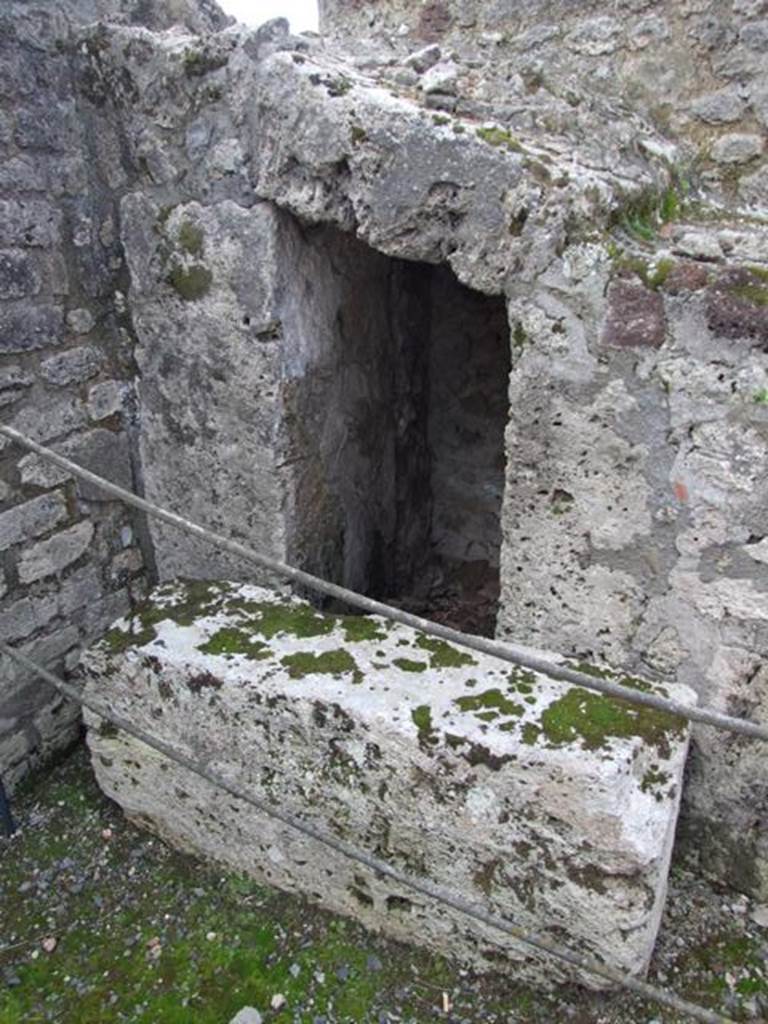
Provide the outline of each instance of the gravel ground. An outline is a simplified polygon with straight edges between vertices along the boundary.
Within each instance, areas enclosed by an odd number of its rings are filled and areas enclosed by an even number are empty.
[[[51,774],[16,797],[13,808],[21,828],[13,840],[0,839],[0,1024],[144,1022],[154,1024],[227,1024],[244,1005],[257,1008],[265,1024],[338,1024],[344,1022],[482,1024],[675,1024],[686,1019],[628,996],[595,996],[573,987],[542,993],[501,978],[475,975],[456,965],[368,934],[354,924],[319,911],[296,898],[265,890],[242,878],[226,876],[129,825],[97,788],[82,746]],[[673,867],[668,908],[649,980],[739,1020],[761,1019],[768,1009],[768,908],[711,888],[682,863]]]

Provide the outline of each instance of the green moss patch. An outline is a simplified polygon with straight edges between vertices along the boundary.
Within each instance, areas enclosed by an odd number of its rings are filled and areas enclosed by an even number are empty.
[[[240,630],[232,627],[225,627],[213,634],[206,643],[202,644],[197,649],[203,653],[218,655],[242,655],[251,660],[265,660],[272,656],[268,646]]]
[[[662,697],[669,697],[669,692],[664,686],[653,685],[644,679],[616,672],[604,666],[597,666],[588,662],[567,660],[566,664],[577,671],[589,676],[614,682],[629,689],[637,690],[641,692],[654,693]]]
[[[533,694],[535,689],[535,676],[533,672],[519,668],[515,668],[508,673],[507,676],[509,683],[508,690],[525,696],[529,696]]]
[[[191,255],[202,255],[204,236],[202,230],[191,222],[185,221],[181,226],[179,230],[178,237],[179,244],[183,250]]]
[[[754,305],[762,307],[768,306],[768,285],[755,282],[746,282],[729,286],[728,292],[736,298],[744,302]]]
[[[522,740],[525,745],[536,745],[541,734],[541,728],[533,723],[524,723],[522,731]]]
[[[476,134],[478,138],[495,148],[504,148],[511,152],[516,152],[520,153],[525,151],[520,141],[507,131],[498,127],[481,127],[476,130]]]
[[[308,675],[318,674],[339,676],[348,673],[352,674],[356,683],[362,681],[362,675],[353,657],[346,651],[341,649],[316,654],[312,652],[300,652],[284,656],[281,660],[281,664],[288,669],[290,678],[302,678]]]
[[[394,659],[393,664],[402,671],[414,673],[421,673],[427,670],[428,666],[426,662],[419,662],[404,658]]]
[[[345,641],[352,643],[363,641],[385,641],[387,636],[383,623],[366,616],[347,616],[339,617],[335,622],[343,629]]]
[[[663,287],[676,265],[675,261],[668,257],[663,257],[655,261],[636,255],[623,252],[615,247],[612,252],[612,260],[615,271],[622,276],[637,276],[647,288],[657,291]]]
[[[146,645],[156,638],[157,634],[155,629],[151,627],[135,627],[135,619],[131,617],[127,631],[117,625],[107,632],[101,641],[101,645],[113,654],[120,654],[129,649]]]
[[[307,605],[296,605],[289,603],[256,602],[244,600],[235,600],[228,603],[227,610],[240,612],[243,618],[243,627],[269,640],[279,635],[301,638],[310,638],[329,635],[335,627],[337,621],[332,617],[323,615]]]
[[[196,301],[202,299],[210,290],[213,279],[211,271],[206,267],[200,264],[194,264],[188,267],[177,263],[171,269],[167,278],[169,284],[184,301]]]
[[[658,765],[653,765],[645,773],[641,782],[641,791],[645,793],[651,792],[660,802],[665,795],[664,790],[670,782],[670,775],[660,770]]]
[[[430,665],[432,669],[453,668],[476,665],[477,663],[473,657],[444,641],[420,633],[415,642],[416,647],[430,652]]]
[[[198,619],[219,610],[223,607],[226,595],[219,585],[208,581],[184,581],[179,584],[168,584],[157,589],[153,600],[138,607],[129,618],[127,630],[115,625],[102,639],[101,644],[111,653],[121,653],[129,649],[144,646],[157,638],[156,626],[161,622],[170,621],[182,626],[190,626]]]
[[[661,757],[668,757],[670,753],[669,738],[684,736],[685,722],[676,716],[603,696],[575,687],[545,709],[540,718],[542,732],[550,744],[563,745],[580,741],[583,749],[592,750],[608,747],[611,738],[625,738],[640,736],[657,749]]]
[[[510,700],[498,689],[490,689],[485,692],[457,698],[455,702],[460,709],[465,712],[475,712],[476,716],[484,720],[491,721],[504,715],[515,716],[520,716],[524,710],[522,706]]]
[[[438,736],[433,727],[431,710],[428,705],[423,705],[413,709],[411,715],[412,719],[418,731],[419,739],[419,743],[422,749],[427,749],[435,745],[438,741]]]

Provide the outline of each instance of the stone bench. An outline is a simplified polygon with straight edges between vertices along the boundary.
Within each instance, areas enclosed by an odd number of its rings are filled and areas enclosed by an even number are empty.
[[[302,601],[249,585],[198,582],[162,585],[134,618],[122,620],[82,658],[87,694],[259,797],[418,877],[426,878],[542,936],[546,936],[625,971],[640,975],[648,965],[662,912],[688,738],[685,722],[652,710],[630,706],[475,653],[378,618],[323,615]],[[99,783],[129,816],[174,844],[361,921],[373,930],[462,959],[481,969],[509,970],[530,980],[578,980],[598,989],[605,984],[550,961],[543,963],[510,939],[410,891],[270,819],[89,714],[89,742]],[[669,695],[687,697],[678,686]]]

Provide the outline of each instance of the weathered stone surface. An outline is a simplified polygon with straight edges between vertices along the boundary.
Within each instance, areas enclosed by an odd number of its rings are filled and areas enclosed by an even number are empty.
[[[93,536],[94,526],[90,521],[84,521],[45,540],[32,545],[25,549],[18,563],[18,572],[20,580],[25,584],[59,572],[76,560],[85,552]]]
[[[55,597],[50,597],[39,599],[25,597],[5,607],[0,613],[0,630],[9,642],[28,636],[37,630],[47,626],[56,615],[58,610]]]
[[[651,952],[663,901],[687,740],[681,720],[636,709],[457,648],[376,618],[333,617],[260,588],[217,583],[160,587],[142,613],[115,625],[103,642],[85,653],[82,664],[88,695],[269,801],[412,873],[423,874],[465,898],[484,904],[541,935],[568,934],[579,949],[625,971],[643,973]],[[281,888],[303,891],[327,906],[395,936],[486,965],[540,978],[542,969],[511,943],[502,943],[447,910],[424,906],[418,898],[247,807],[238,807],[206,783],[121,734],[115,735],[89,714],[89,742],[99,783],[127,812],[175,843],[196,850]]]
[[[10,425],[35,441],[44,442],[72,432],[86,423],[86,414],[84,404],[79,397],[68,395],[62,397],[50,398],[46,400],[46,414],[42,418],[35,407],[27,405],[12,419]],[[0,451],[6,449],[11,442],[6,438],[0,437]]]
[[[605,345],[623,347],[648,347],[657,348],[663,344],[665,337],[665,317],[663,300],[659,294],[648,289],[638,282],[620,279],[612,282],[608,294],[608,308],[602,330],[602,341]]]
[[[185,508],[187,515],[215,529],[224,523],[259,549],[282,558],[285,552],[282,475],[273,441],[278,430],[280,401],[278,367],[281,359],[301,363],[301,350],[283,353],[281,315],[275,295],[284,272],[276,263],[281,216],[265,203],[246,211],[228,200],[205,209],[198,204],[179,205],[163,223],[158,209],[136,195],[123,202],[123,218],[127,253],[133,279],[136,325],[142,343],[136,354],[140,372],[139,388],[143,425],[141,447],[146,497],[166,507]],[[224,567],[231,573],[249,573],[249,569],[196,540],[153,521],[161,579],[190,571],[195,576],[211,576]],[[158,266],[151,234],[161,228],[167,241],[167,257]],[[203,366],[205,399],[178,406],[179,389],[197,394]],[[162,341],[170,336],[185,337],[185,344],[168,351]],[[227,493],[226,508],[214,495]]]
[[[10,363],[0,368],[0,391],[12,391],[30,386],[34,381],[33,375],[17,364]]]
[[[8,353],[21,352],[60,344],[63,339],[63,315],[60,308],[52,306],[25,307],[18,304],[10,304],[0,309],[0,353]]]
[[[41,365],[41,374],[49,382],[55,385],[63,386],[76,382],[80,382],[96,375],[100,370],[103,358],[98,349],[88,346],[84,346],[79,348],[71,349],[45,360]]]
[[[759,134],[733,133],[721,137],[712,147],[711,153],[712,159],[719,163],[726,164],[741,164],[749,162],[762,154],[765,147],[764,139]]]
[[[132,489],[133,481],[128,441],[124,435],[111,431],[96,429],[76,436],[54,445],[53,449],[83,467],[126,489]],[[20,460],[19,467],[23,483],[44,487],[53,487],[73,477],[70,473],[40,456],[31,454]],[[77,480],[78,495],[89,501],[102,501],[109,500],[102,489],[85,481]]]
[[[438,63],[443,55],[439,45],[433,44],[410,54],[405,60],[405,64],[409,67],[413,68],[418,74],[422,74]]]
[[[425,94],[440,93],[444,94],[455,95],[457,86],[458,68],[454,61],[438,62],[426,71],[421,79],[420,86]]]
[[[744,108],[744,102],[736,88],[704,95],[695,100],[692,106],[693,113],[702,120],[711,123],[729,123],[737,121],[743,116]]]
[[[64,497],[60,492],[53,492],[28,501],[0,514],[0,551],[19,543],[26,538],[32,538],[51,531],[67,519],[67,509]]]
[[[0,247],[32,247],[46,248],[54,246],[59,243],[62,217],[61,211],[49,203],[41,200],[0,200]]]
[[[90,388],[88,396],[88,409],[91,419],[98,421],[102,420],[122,411],[124,402],[125,386],[115,381],[105,381]]]

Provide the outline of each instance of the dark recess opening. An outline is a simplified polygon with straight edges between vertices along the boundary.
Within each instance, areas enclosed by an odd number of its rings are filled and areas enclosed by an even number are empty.
[[[293,466],[289,550],[295,564],[359,591],[472,632],[493,634],[499,594],[500,513],[504,481],[504,431],[508,416],[509,330],[503,298],[485,296],[462,286],[448,268],[384,257],[350,236],[326,227],[304,229],[291,220],[286,226],[289,274],[282,299],[282,317],[286,335],[286,462]]]

